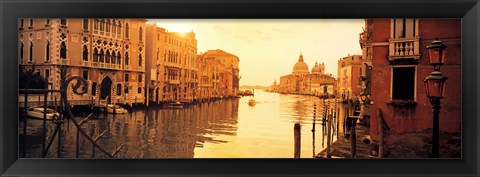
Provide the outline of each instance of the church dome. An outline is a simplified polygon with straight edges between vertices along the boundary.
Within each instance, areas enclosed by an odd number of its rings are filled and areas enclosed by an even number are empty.
[[[304,62],[303,57],[303,56],[304,55],[300,54],[298,62],[294,65],[293,71],[292,74],[300,75],[309,74],[309,72],[308,65]]]
[[[321,74],[321,69],[317,63],[316,61],[314,68],[313,66],[312,70],[312,74]]]

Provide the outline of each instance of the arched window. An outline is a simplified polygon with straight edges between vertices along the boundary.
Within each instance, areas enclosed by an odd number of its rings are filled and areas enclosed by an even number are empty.
[[[103,64],[104,60],[104,52],[102,48],[100,51],[99,58],[100,56],[100,62],[102,62]]]
[[[116,92],[118,93],[116,93],[118,97],[119,95],[120,97],[122,88],[121,84],[117,84]]]
[[[139,54],[139,61],[138,65],[141,66],[142,66],[142,54]]]
[[[113,50],[111,58],[111,62],[112,64],[116,64],[116,55],[114,51]]]
[[[106,62],[106,63],[110,63],[110,52],[108,49],[106,52],[106,60],[105,58]]]
[[[47,41],[46,48],[46,61],[50,61],[50,43],[51,42]]]
[[[62,59],[66,59],[67,57],[66,58],[67,52],[67,48],[65,42],[62,42],[60,46],[60,58]]]
[[[22,41],[20,48],[20,58],[23,62],[24,49],[24,45]]]
[[[121,53],[119,52],[117,52],[117,64],[119,64],[120,66],[121,62]]]
[[[32,62],[33,60],[33,44],[34,43],[30,42],[29,53],[29,61]]]
[[[49,69],[45,69],[45,75],[44,75],[47,80],[48,80],[48,79],[50,75]]]
[[[97,58],[99,57],[97,48],[94,49],[93,58],[93,62],[98,62],[99,59]]]
[[[107,20],[106,27],[106,32],[110,32],[110,20]]]
[[[86,45],[84,45],[83,48],[83,56],[82,54],[83,61],[88,61],[88,50]]]
[[[83,19],[83,28],[84,30],[88,30],[89,26],[88,21],[90,20],[86,19]]]
[[[100,20],[100,31],[104,31],[104,23],[105,25],[104,21],[105,20]]]
[[[167,52],[165,50],[164,57],[164,61],[166,61],[167,57]]]
[[[125,54],[125,65],[129,65],[129,55],[127,51]]]
[[[122,28],[121,22],[118,23],[117,34],[120,35],[121,33],[121,26]]]
[[[97,84],[98,83],[94,82],[92,84],[92,91],[91,89],[92,96],[95,96],[96,94],[97,88]]]
[[[129,25],[130,24],[126,23],[125,32],[125,37],[128,38],[129,38]]]
[[[139,32],[139,41],[142,41],[143,37],[143,31],[142,27],[140,27]]]
[[[99,21],[100,20],[96,19],[94,21],[94,29],[97,30],[98,30],[98,25]]]

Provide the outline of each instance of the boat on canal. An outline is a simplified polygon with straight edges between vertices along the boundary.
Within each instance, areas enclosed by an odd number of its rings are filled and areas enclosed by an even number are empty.
[[[256,101],[254,99],[250,99],[248,103],[250,107],[251,106],[252,106],[256,105]]]
[[[184,104],[182,102],[176,101],[178,102],[173,102],[168,105],[168,108],[180,109],[184,108]]]
[[[108,104],[107,107],[107,113],[112,114],[127,114],[128,112],[127,110],[118,105],[110,104]]]
[[[53,109],[40,107],[31,107],[27,109],[27,115],[32,118],[39,119],[44,119],[44,111],[46,114],[46,119],[49,120],[50,120],[61,117],[60,116],[60,114]]]

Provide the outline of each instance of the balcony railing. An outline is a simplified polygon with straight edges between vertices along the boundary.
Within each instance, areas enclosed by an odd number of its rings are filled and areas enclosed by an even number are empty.
[[[61,66],[62,65],[69,65],[70,64],[70,60],[68,59],[60,59]]]
[[[100,68],[105,68],[106,67],[106,63],[100,62],[99,65]]]
[[[169,80],[169,84],[180,84],[180,80]]]
[[[392,61],[396,59],[420,59],[419,46],[419,38],[403,38],[401,39],[390,39],[389,42],[389,60]]]
[[[94,67],[99,67],[99,63],[97,62],[93,62],[92,65]]]
[[[91,62],[89,61],[82,61],[82,66],[86,66],[89,67],[91,66]]]
[[[124,65],[124,69],[127,70],[131,70],[131,65]]]

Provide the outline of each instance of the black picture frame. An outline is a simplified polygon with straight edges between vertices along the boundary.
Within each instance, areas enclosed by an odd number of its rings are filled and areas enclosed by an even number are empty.
[[[189,0],[138,1],[132,0],[122,1],[96,0],[40,0],[36,1],[26,0],[11,1],[0,0],[0,9],[1,26],[0,33],[1,46],[0,73],[0,176],[7,176],[209,176],[411,176],[479,176],[479,113],[478,109],[479,73],[480,31],[479,27],[480,7],[478,0],[393,0],[389,1],[381,0],[302,0],[298,1],[288,0],[203,0],[199,1]],[[462,159],[456,159],[254,159],[18,159],[18,113],[17,109],[18,97],[18,75],[17,50],[18,34],[17,19],[30,17],[43,18],[57,18],[61,17],[76,18],[110,17],[115,18],[263,18],[271,19],[278,18],[298,19],[303,18],[380,18],[409,17],[434,18],[462,18]]]

